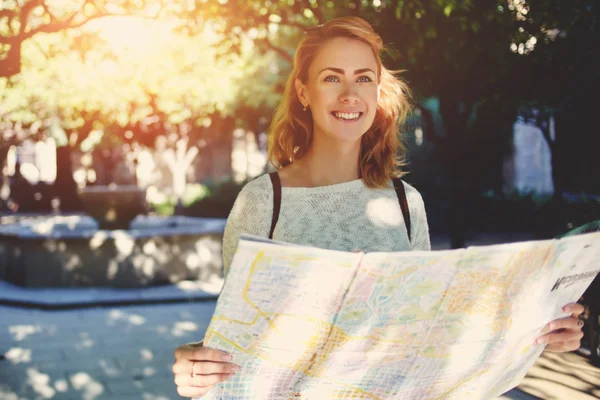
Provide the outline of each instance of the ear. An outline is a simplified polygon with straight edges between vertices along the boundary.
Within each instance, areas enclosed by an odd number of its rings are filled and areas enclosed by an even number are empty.
[[[298,98],[300,102],[304,105],[308,105],[309,101],[308,99],[306,87],[299,78],[295,78],[295,87]]]

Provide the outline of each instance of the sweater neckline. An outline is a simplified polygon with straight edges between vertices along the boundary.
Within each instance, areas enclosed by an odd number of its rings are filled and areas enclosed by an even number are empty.
[[[291,193],[309,194],[312,193],[329,193],[344,192],[353,190],[357,190],[365,187],[364,182],[360,179],[356,179],[351,181],[328,185],[312,187],[282,187],[282,192]]]

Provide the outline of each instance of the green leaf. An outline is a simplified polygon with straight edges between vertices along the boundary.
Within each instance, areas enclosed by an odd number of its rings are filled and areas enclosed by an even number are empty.
[[[452,4],[448,4],[444,9],[444,15],[445,13],[446,17],[450,17],[451,14],[453,10],[454,6]]]

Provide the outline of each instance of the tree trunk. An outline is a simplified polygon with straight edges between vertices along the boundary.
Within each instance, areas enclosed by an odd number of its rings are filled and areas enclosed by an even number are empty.
[[[558,133],[559,127],[567,127],[558,123],[562,120],[558,115],[555,119],[555,135],[554,139],[547,137],[549,146],[550,152],[550,161],[553,186],[554,191],[552,200],[555,217],[557,220],[557,224],[553,224],[554,234],[562,234],[569,230],[569,219],[565,210],[565,203],[563,198],[563,194],[567,186],[565,165],[563,161],[564,159],[564,147],[557,145]],[[569,124],[567,129],[574,129],[573,124]]]
[[[5,177],[3,173],[4,165],[7,159],[8,153],[10,146],[6,146],[2,145],[1,147],[0,145],[0,191],[4,185],[5,181]],[[6,202],[0,196],[0,213],[6,210],[8,206]]]
[[[559,161],[560,157],[558,147],[556,144],[556,134],[552,138],[551,123],[552,116],[544,114],[544,116],[537,120],[536,123],[537,127],[541,130],[542,135],[548,146],[550,153],[550,158],[551,172],[554,190],[553,195],[553,200],[556,204],[560,204],[562,201],[562,195],[564,188],[562,177],[560,172],[561,170]]]
[[[80,197],[79,197],[77,185],[73,177],[73,169],[71,157],[71,148],[68,146],[56,147],[57,172],[54,187],[54,191],[60,200],[60,208],[61,212],[79,212],[83,210],[83,206]]]
[[[7,158],[9,149],[10,149],[10,146],[0,146],[0,187],[1,189],[4,183],[4,176],[2,172],[3,168]]]
[[[462,172],[463,170],[459,164],[463,161],[457,157],[452,155],[447,169],[449,178],[450,190],[449,200],[450,200],[449,206],[450,218],[449,218],[451,233],[450,231],[451,249],[464,248],[466,245],[467,221],[467,203],[468,199],[467,192],[467,188],[465,184],[465,177]]]
[[[554,146],[550,146],[550,158],[551,170],[553,185],[554,192],[553,193],[553,201],[558,204],[562,202],[562,195],[564,188],[562,176],[560,167],[559,156],[557,149],[557,147],[553,145]]]
[[[465,111],[461,111],[458,101],[450,97],[440,97],[440,113],[443,119],[446,135],[442,151],[444,155],[443,160],[447,173],[447,197],[449,204],[449,223],[451,248],[455,249],[465,247],[467,230],[467,206],[469,187],[467,174],[469,165],[466,156],[466,139],[467,131]]]

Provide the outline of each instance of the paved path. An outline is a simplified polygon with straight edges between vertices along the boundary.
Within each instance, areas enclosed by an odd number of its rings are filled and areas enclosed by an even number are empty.
[[[34,399],[136,399],[157,400],[178,399],[172,379],[171,367],[173,350],[177,345],[202,338],[215,306],[214,302],[123,307],[119,308],[99,308],[64,311],[36,311],[0,306],[0,354],[5,353],[7,359],[0,362],[0,400]],[[562,357],[553,355],[541,359],[523,383],[522,388],[544,399],[589,399],[600,394],[594,387],[600,386],[600,372],[586,363],[584,358],[571,353]],[[536,398],[514,390],[500,398],[505,399],[532,399]]]
[[[0,354],[5,352],[7,359],[0,362],[0,400],[31,399],[178,399],[172,379],[171,366],[173,358],[173,350],[177,345],[202,338],[214,309],[215,302],[202,303],[59,311],[36,311],[0,307]]]

